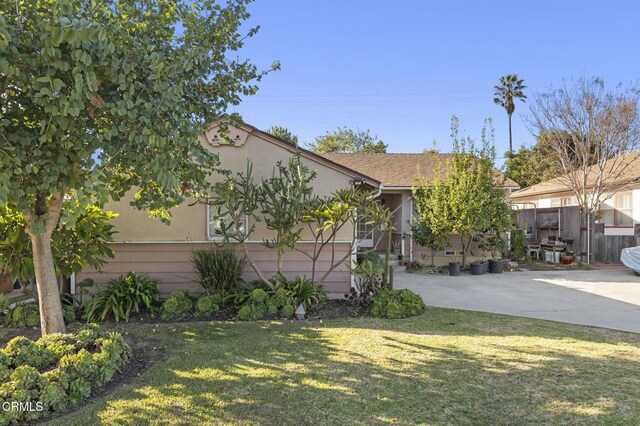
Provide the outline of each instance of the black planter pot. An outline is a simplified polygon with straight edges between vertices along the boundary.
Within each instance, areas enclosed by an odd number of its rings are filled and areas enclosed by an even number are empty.
[[[489,260],[489,272],[499,274],[503,273],[504,269],[504,262],[501,260],[495,260],[491,259],[493,260]]]
[[[475,264],[475,262],[470,264],[470,269],[471,275],[480,275],[484,274],[485,266],[484,264],[479,262]]]
[[[460,262],[450,262],[449,265],[449,275],[452,276],[459,276],[460,274]]]
[[[483,269],[483,273],[485,273],[485,274],[489,272],[489,265],[488,261],[482,261]]]

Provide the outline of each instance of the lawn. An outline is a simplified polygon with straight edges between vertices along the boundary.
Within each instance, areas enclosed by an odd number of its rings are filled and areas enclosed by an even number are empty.
[[[238,424],[475,424],[640,424],[640,335],[499,315],[430,308],[425,315],[404,320],[351,319],[317,322],[192,323],[153,325],[130,324],[119,327],[132,343],[166,348],[166,358],[138,377],[75,412],[51,421],[53,425]]]

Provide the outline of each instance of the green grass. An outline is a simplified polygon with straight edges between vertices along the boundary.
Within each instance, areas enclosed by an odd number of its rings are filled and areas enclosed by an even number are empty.
[[[288,424],[361,424],[640,424],[640,335],[506,316],[431,308],[422,316],[404,320],[352,319],[323,322],[197,323],[119,326],[133,343],[153,337],[155,345],[167,348],[168,357],[140,376],[76,412],[49,422],[54,425],[237,424],[257,425]]]

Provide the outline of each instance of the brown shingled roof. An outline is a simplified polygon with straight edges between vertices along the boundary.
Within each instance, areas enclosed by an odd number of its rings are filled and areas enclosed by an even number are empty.
[[[445,163],[453,154],[427,153],[384,153],[380,154],[344,153],[323,153],[322,156],[334,162],[358,171],[363,174],[382,182],[385,187],[411,187],[415,185],[417,177],[428,180],[434,178],[434,169],[440,160],[442,164],[442,171],[446,172]],[[517,183],[507,178],[503,186],[508,187],[519,187]],[[496,170],[496,174],[502,179],[502,175]]]
[[[510,195],[512,199],[569,191],[572,190],[566,184],[566,178],[558,177],[514,192]],[[625,167],[623,176],[621,176],[615,184],[615,186],[622,186],[634,182],[640,181],[640,152],[636,151],[625,154],[617,159],[622,159],[621,167]],[[595,170],[597,166],[592,166],[592,171],[588,179],[587,187],[591,186],[596,175]]]

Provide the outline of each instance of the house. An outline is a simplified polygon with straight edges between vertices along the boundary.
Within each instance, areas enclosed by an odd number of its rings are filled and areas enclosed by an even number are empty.
[[[318,154],[302,149],[247,124],[228,127],[228,141],[220,136],[218,124],[214,124],[201,139],[203,146],[218,154],[222,167],[229,170],[244,171],[248,160],[252,160],[254,179],[271,177],[277,160],[286,162],[297,150],[306,165],[318,174],[313,184],[316,195],[327,196],[342,188],[356,186],[375,195],[394,213],[395,231],[391,237],[396,254],[403,254],[409,260],[422,259],[429,251],[412,241],[410,227],[413,209],[411,190],[418,178],[433,178],[436,164],[447,159],[447,154]],[[209,248],[217,239],[215,229],[218,223],[213,211],[202,203],[187,202],[173,210],[171,224],[167,225],[149,218],[146,212],[134,209],[129,204],[133,193],[119,201],[107,204],[105,208],[120,214],[113,222],[117,231],[112,247],[116,257],[108,261],[101,272],[86,270],[75,277],[75,282],[90,277],[99,284],[129,272],[145,273],[160,280],[163,295],[182,288],[196,293],[202,289],[194,282],[195,272],[191,262],[192,250]],[[351,253],[355,259],[353,243],[354,230],[359,246],[384,251],[386,241],[379,231],[360,221],[356,230],[349,226],[343,227],[337,240],[335,259]],[[262,222],[252,224],[253,218],[247,218],[246,229],[256,225],[252,240],[248,243],[251,257],[265,276],[270,277],[275,274],[276,252],[262,246],[263,239],[272,237]],[[351,288],[351,278],[347,265],[342,265],[331,273],[325,283],[325,288],[329,296],[341,296]],[[291,250],[284,258],[283,270],[290,278],[303,274],[310,275],[310,262],[304,254]],[[436,255],[436,259],[441,265],[460,257],[461,247],[454,237],[452,247]],[[297,248],[311,251],[311,239],[303,239]],[[328,268],[330,252],[325,252],[318,264]],[[253,270],[247,266],[244,279],[251,280],[257,278]],[[505,191],[517,189],[515,182],[507,180]],[[379,241],[375,248],[374,241]]]
[[[593,223],[589,228],[590,251],[592,255],[591,260],[598,262],[619,262],[620,251],[626,247],[640,245],[640,151],[625,154],[617,159],[625,171],[614,181],[605,182],[611,189],[599,211],[593,219]],[[581,247],[573,247],[574,251],[579,252],[586,256],[587,249],[586,242],[587,230],[585,226],[580,227],[580,211],[575,193],[567,186],[565,177],[558,177],[511,193],[511,200],[515,208],[519,210],[519,226],[527,230],[533,238],[539,241],[550,238],[566,238],[583,241]],[[587,188],[591,188],[595,179],[595,165],[587,181]]]
[[[446,167],[447,160],[451,158],[452,154],[428,153],[395,153],[363,154],[327,153],[321,155],[327,159],[371,177],[381,182],[378,192],[379,199],[390,209],[394,212],[395,224],[395,230],[392,235],[392,245],[396,254],[401,254],[410,261],[416,260],[424,262],[431,257],[430,249],[420,246],[414,242],[411,233],[411,224],[413,220],[413,212],[412,187],[422,180],[433,180],[438,169],[443,176],[447,172]],[[459,261],[462,253],[462,248],[459,238],[453,237],[451,241],[452,246],[442,251],[435,253],[435,265],[445,265],[452,261]],[[366,237],[358,242],[361,247],[371,247],[374,243],[379,241],[375,249],[382,252],[386,246],[386,238],[379,239],[379,231],[368,229],[365,224],[359,224],[358,234]],[[496,170],[496,180],[502,182],[507,197],[513,190],[519,189],[519,185],[510,179],[506,179]]]
[[[128,198],[107,204],[104,208],[118,213],[119,217],[113,220],[117,232],[112,247],[116,257],[108,261],[101,273],[87,269],[74,278],[76,282],[86,278],[92,278],[99,284],[129,272],[145,273],[160,280],[161,293],[166,294],[178,289],[184,289],[195,292],[202,290],[194,281],[195,273],[191,261],[191,250],[210,248],[217,239],[215,229],[217,222],[212,210],[206,204],[187,202],[173,210],[171,224],[167,225],[149,218],[146,212],[137,210],[129,205],[132,194]],[[213,125],[201,139],[204,146],[218,154],[223,168],[230,170],[245,171],[248,159],[252,161],[254,179],[272,177],[275,164],[282,159],[285,163],[297,150],[296,146],[250,126],[244,124],[237,127],[229,125],[228,136],[233,143],[225,142],[218,131],[218,125]],[[335,190],[356,184],[368,191],[379,187],[380,182],[355,170],[309,151],[300,149],[302,161],[318,174],[313,183],[316,194],[323,196],[331,195]],[[256,225],[252,240],[248,244],[251,257],[266,277],[275,275],[276,255],[275,250],[265,249],[262,244],[263,239],[272,236],[261,221]],[[351,285],[351,278],[347,266],[343,265],[332,272],[324,283],[328,295],[342,295],[348,292]],[[291,250],[285,257],[283,270],[290,278],[302,274],[310,275],[310,265],[305,255]],[[347,226],[342,229],[336,241],[336,259],[352,251],[353,229]],[[303,239],[298,246],[303,250],[310,250],[312,245]],[[247,280],[257,279],[254,273],[248,266],[245,276]],[[320,258],[318,265],[328,265],[330,259]],[[248,218],[246,229],[254,224]],[[328,257],[330,252],[325,252],[324,256]]]

